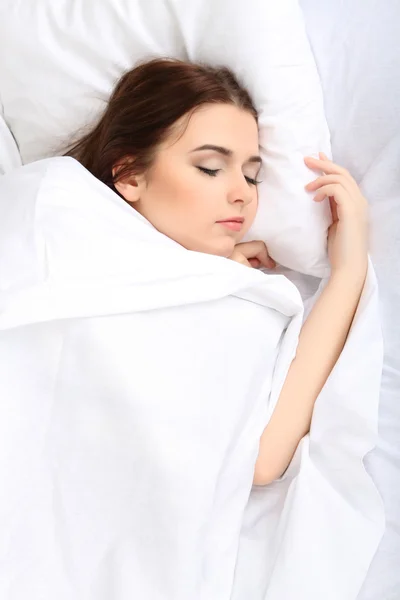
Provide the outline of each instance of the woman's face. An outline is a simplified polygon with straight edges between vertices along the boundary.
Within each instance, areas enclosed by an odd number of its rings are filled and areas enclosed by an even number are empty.
[[[187,122],[187,116],[176,123],[177,130],[158,148],[154,163],[148,172],[126,183],[118,182],[115,187],[155,228],[188,249],[228,257],[232,254],[234,247],[243,237],[254,221],[258,204],[257,188],[255,182],[262,162],[258,155],[258,130],[256,121],[250,113],[233,105],[217,104],[207,104],[198,109],[192,115],[182,136],[182,128]],[[224,224],[219,221],[242,217],[243,223]]]

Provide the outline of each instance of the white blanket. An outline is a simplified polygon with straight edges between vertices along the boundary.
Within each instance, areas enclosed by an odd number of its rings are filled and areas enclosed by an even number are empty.
[[[22,165],[22,163],[16,143],[1,113],[1,103],[0,106],[0,175],[2,175],[13,169]]]
[[[273,410],[297,346],[300,327],[315,298],[304,308],[298,289],[282,275],[267,274],[219,257],[188,251],[162,234],[71,158],[55,158],[25,166],[0,179],[0,519],[0,599],[5,600],[126,600],[354,600],[384,530],[381,501],[361,459],[376,441],[377,411],[382,361],[382,345],[377,300],[377,284],[371,263],[359,308],[343,352],[317,401],[310,435],[303,439],[285,476],[268,487],[251,487],[260,436]]]
[[[347,2],[332,0],[300,0],[324,92],[324,106],[331,134],[333,159],[350,170],[370,204],[371,241],[370,252],[379,285],[379,301],[384,343],[384,355],[379,412],[379,436],[376,448],[366,456],[365,465],[384,501],[386,520],[385,533],[357,600],[400,600],[400,335],[400,76],[400,58],[398,28],[400,21],[400,1],[390,0],[384,4],[371,0],[354,0]]]

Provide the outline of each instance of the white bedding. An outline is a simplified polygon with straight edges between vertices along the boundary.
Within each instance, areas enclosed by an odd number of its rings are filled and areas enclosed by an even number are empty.
[[[16,143],[1,113],[1,103],[0,106],[0,176],[19,166],[21,166],[22,162]]]
[[[386,515],[386,531],[363,587],[358,600],[398,600],[400,595],[400,305],[400,51],[398,31],[400,20],[400,3],[396,0],[386,0],[383,4],[370,0],[353,0],[347,3],[334,0],[301,0],[308,32],[323,85],[325,108],[331,135],[333,157],[353,173],[370,203],[371,211],[371,256],[378,278],[380,293],[380,306],[385,350],[380,406],[379,438],[377,448],[368,455],[365,462],[384,500]]]
[[[371,258],[377,273],[380,290],[380,306],[385,346],[385,352],[380,407],[380,435],[377,448],[364,461],[384,500],[387,518],[386,531],[363,587],[358,600],[397,600],[400,596],[400,483],[400,318],[398,312],[400,301],[400,277],[398,257],[400,253],[400,172],[399,110],[400,104],[400,62],[397,37],[397,25],[400,20],[400,7],[396,0],[389,0],[382,6],[371,0],[354,0],[350,3],[339,3],[335,0],[301,0],[307,27],[323,84],[326,112],[331,133],[334,159],[348,167],[360,183],[371,204]],[[316,286],[316,281],[284,269],[280,269],[299,287],[305,299]]]
[[[315,174],[304,163],[304,156],[324,151],[329,157],[331,152],[328,129],[323,109],[322,89],[297,0],[163,0],[157,1],[129,0],[110,0],[95,2],[84,0],[1,0],[0,5],[0,56],[0,94],[7,120],[17,141],[24,163],[61,153],[69,139],[92,125],[102,110],[118,78],[140,60],[162,56],[168,56],[226,66],[232,69],[250,92],[259,112],[260,150],[265,168],[260,175],[259,206],[255,220],[247,234],[250,238],[268,241],[270,252],[277,262],[298,271],[322,278],[330,271],[326,248],[327,229],[331,221],[329,203],[312,203],[312,194],[303,188]]]
[[[379,496],[361,461],[376,442],[378,404],[383,352],[378,310],[378,290],[371,262],[359,307],[344,349],[316,402],[310,434],[303,439],[285,475],[267,487],[251,487],[260,437],[272,413],[296,349],[304,314],[300,293],[285,277],[253,270],[225,258],[189,251],[157,231],[151,224],[72,158],[55,158],[27,165],[0,179],[0,487],[8,492],[0,497],[0,597],[5,600],[125,600],[132,598],[159,600],[322,600],[354,600],[383,533],[383,512]]]

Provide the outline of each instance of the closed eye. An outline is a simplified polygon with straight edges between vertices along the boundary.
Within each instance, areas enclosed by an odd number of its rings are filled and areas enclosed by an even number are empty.
[[[215,177],[217,173],[220,169],[213,170],[201,167],[197,167],[200,171],[209,175],[210,176]]]
[[[210,176],[215,177],[220,170],[221,169],[214,169],[216,170],[209,169],[202,167],[197,167],[200,171]],[[249,177],[245,177],[246,181],[251,185],[256,185],[262,182]]]

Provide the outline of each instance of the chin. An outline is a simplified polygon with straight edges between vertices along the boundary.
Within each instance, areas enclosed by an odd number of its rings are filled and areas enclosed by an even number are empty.
[[[228,258],[232,255],[236,244],[236,240],[231,237],[222,239],[214,243],[208,252],[216,255]]]

